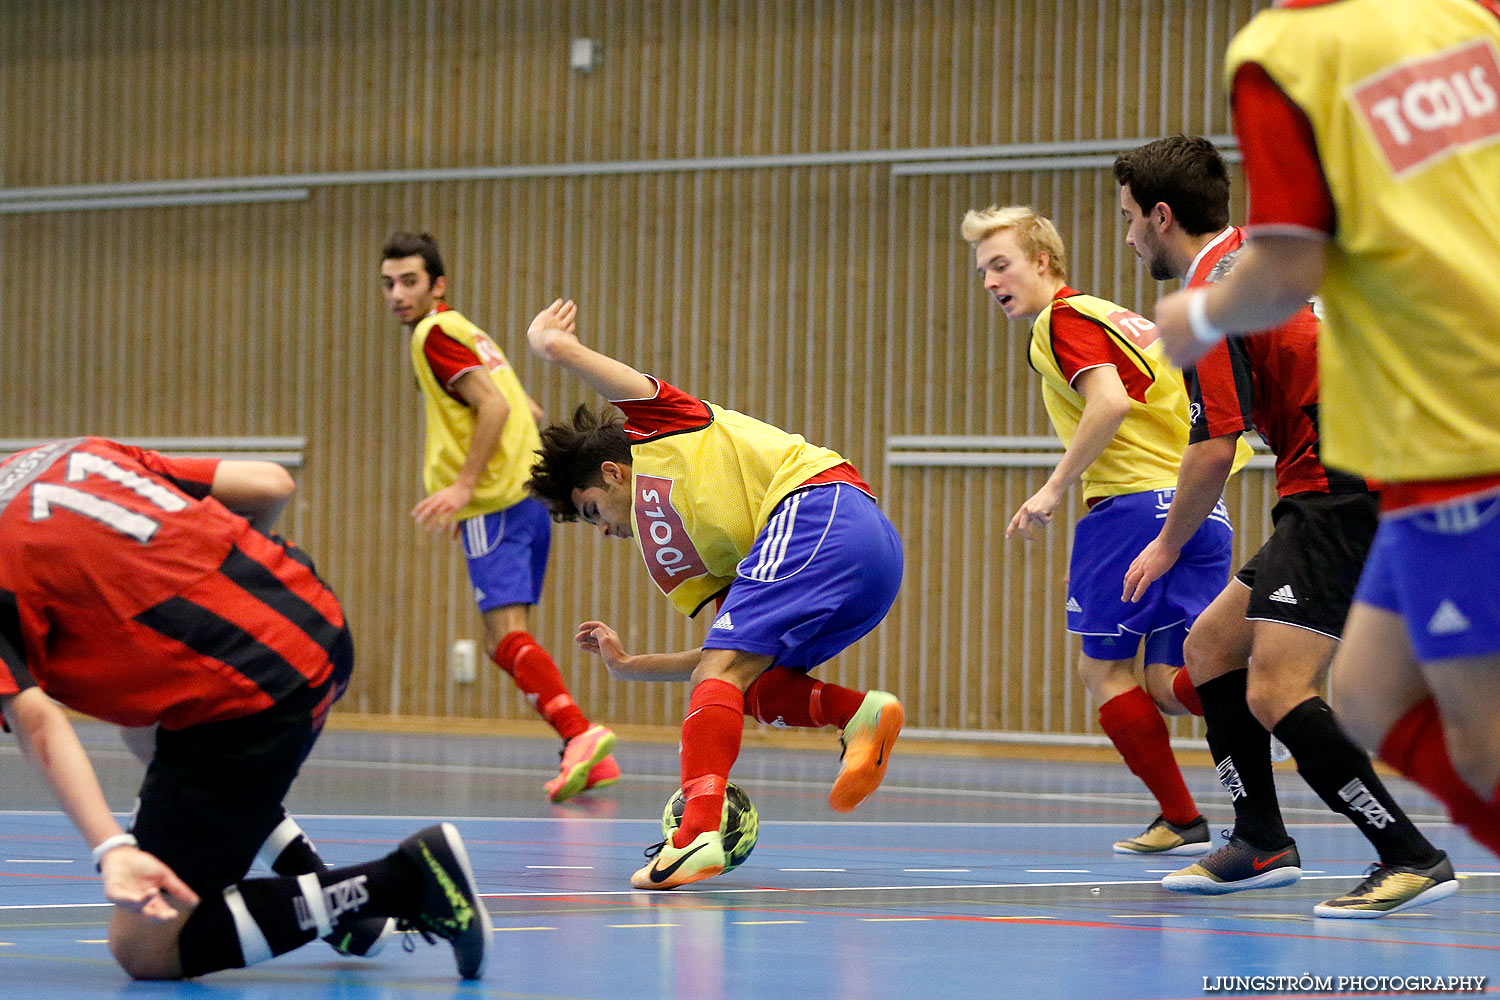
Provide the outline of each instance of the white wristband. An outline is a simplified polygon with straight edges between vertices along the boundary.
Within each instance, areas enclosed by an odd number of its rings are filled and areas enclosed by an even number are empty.
[[[1201,288],[1190,295],[1187,311],[1190,329],[1195,339],[1206,345],[1212,346],[1225,338],[1225,332],[1211,324],[1206,313],[1207,288]]]
[[[122,846],[138,846],[137,838],[129,833],[123,833],[109,837],[92,848],[92,854],[97,868],[101,868],[104,855],[115,848]]]

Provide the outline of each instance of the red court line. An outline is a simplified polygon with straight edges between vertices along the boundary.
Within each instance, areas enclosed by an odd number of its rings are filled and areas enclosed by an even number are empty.
[[[0,878],[8,878],[12,877],[19,878],[56,879],[97,880],[99,875],[83,876],[60,874],[36,873],[19,873],[0,872]]]

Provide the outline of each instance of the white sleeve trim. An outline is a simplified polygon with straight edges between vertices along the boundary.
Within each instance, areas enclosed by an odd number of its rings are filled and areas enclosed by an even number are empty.
[[[465,368],[457,372],[444,383],[444,389],[451,389],[454,384],[463,376],[473,371],[486,369],[482,362]]]
[[[610,399],[606,401],[613,403],[626,402],[636,402],[651,401],[660,397],[662,383],[652,375],[642,373],[647,379],[651,381],[656,388],[652,395],[647,397],[616,399]]]
[[[1098,364],[1092,365],[1079,369],[1069,381],[1069,388],[1073,388],[1074,383],[1080,375],[1088,371],[1098,368],[1107,367],[1114,368],[1118,371],[1117,365],[1112,362],[1104,362]]]

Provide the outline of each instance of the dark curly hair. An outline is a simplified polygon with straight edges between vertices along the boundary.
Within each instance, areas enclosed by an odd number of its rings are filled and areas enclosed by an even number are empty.
[[[630,443],[623,429],[623,418],[603,410],[596,412],[584,403],[574,412],[570,421],[551,424],[541,432],[541,448],[527,484],[528,490],[546,505],[553,520],[560,522],[577,521],[581,515],[572,500],[572,491],[603,485],[601,463],[611,461],[626,465],[631,464]]]
[[[421,256],[429,278],[434,281],[445,274],[443,261],[434,238],[427,232],[416,233],[401,231],[392,234],[382,249],[382,260],[401,259],[412,256]]]
[[[1118,156],[1112,165],[1117,184],[1130,186],[1132,196],[1143,212],[1148,213],[1159,203],[1166,203],[1187,234],[1197,236],[1222,230],[1228,223],[1230,182],[1224,160],[1212,143],[1204,137],[1178,134],[1157,140]]]

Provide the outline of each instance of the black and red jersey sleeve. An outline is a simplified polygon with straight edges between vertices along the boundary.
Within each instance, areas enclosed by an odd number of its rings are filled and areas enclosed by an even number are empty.
[[[485,367],[483,362],[475,352],[445,332],[436,323],[429,330],[423,344],[423,351],[428,365],[440,386],[456,399],[462,399],[450,389],[454,381],[467,372]]]
[[[1191,425],[1189,437],[1190,444],[1238,433],[1248,432],[1254,428],[1254,382],[1252,364],[1242,338],[1230,338],[1217,344],[1195,365],[1183,370],[1184,380],[1189,397]]]
[[[713,423],[712,412],[706,403],[663,381],[647,376],[658,387],[655,396],[645,399],[610,401],[627,417],[623,429],[632,443],[642,443],[671,434],[699,430]]]
[[[203,499],[211,495],[213,481],[220,459],[203,457],[169,457],[154,451],[148,451],[128,446],[116,445],[129,454],[149,470],[169,480],[178,488],[195,499]]]
[[[1050,326],[1052,351],[1061,372],[1071,386],[1079,374],[1091,368],[1110,366],[1115,368],[1129,396],[1143,402],[1152,380],[1131,359],[1100,323],[1078,312],[1064,300],[1059,300],[1052,307]]]
[[[1260,66],[1249,62],[1237,70],[1231,87],[1235,127],[1243,159],[1249,197],[1246,230],[1307,230],[1333,235],[1337,221],[1334,203],[1318,155],[1312,128],[1306,116]]]

